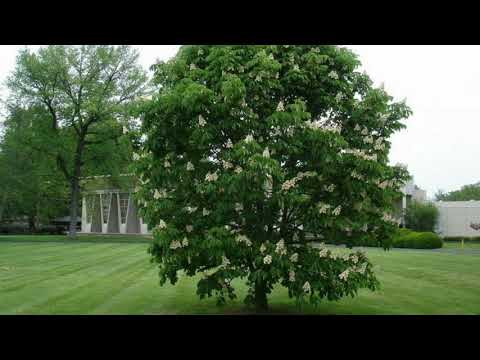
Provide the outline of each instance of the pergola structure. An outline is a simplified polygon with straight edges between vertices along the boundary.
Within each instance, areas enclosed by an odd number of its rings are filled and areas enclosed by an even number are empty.
[[[122,175],[115,179],[110,176],[98,176],[82,179],[83,192],[82,207],[82,224],[81,233],[114,234],[150,234],[147,224],[143,223],[143,219],[139,216],[137,206],[133,194],[135,183],[134,177],[130,175]]]

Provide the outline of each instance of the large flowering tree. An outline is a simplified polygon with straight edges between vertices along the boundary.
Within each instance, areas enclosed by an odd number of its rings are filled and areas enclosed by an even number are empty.
[[[394,103],[382,88],[374,88],[367,75],[358,71],[360,63],[354,54],[347,49],[334,46],[183,46],[172,60],[155,65],[155,79],[160,89],[145,109],[143,125],[144,143],[135,158],[140,183],[137,192],[142,214],[153,229],[154,240],[150,253],[159,266],[161,283],[177,281],[179,270],[190,277],[201,272],[197,293],[202,297],[216,295],[220,303],[235,297],[232,279],[245,279],[249,290],[245,302],[263,311],[267,308],[267,296],[278,282],[287,288],[290,296],[302,301],[337,300],[346,295],[354,296],[359,288],[375,289],[378,285],[371,264],[362,252],[340,255],[322,245],[325,239],[351,247],[374,241],[385,248],[389,247],[392,233],[397,225],[393,215],[393,202],[407,176],[405,168],[388,165],[389,137],[404,126],[399,121],[409,116],[411,110],[403,103]]]

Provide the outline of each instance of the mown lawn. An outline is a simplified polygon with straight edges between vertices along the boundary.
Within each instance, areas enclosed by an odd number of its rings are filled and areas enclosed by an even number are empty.
[[[157,272],[146,252],[149,239],[128,237],[82,237],[79,241],[73,242],[61,236],[0,236],[0,314],[222,314],[251,313],[242,303],[246,288],[240,282],[236,282],[239,299],[222,308],[216,307],[214,298],[201,300],[197,297],[195,279],[182,277],[176,286],[167,285],[159,288]],[[376,267],[376,272],[383,287],[377,292],[362,290],[356,298],[348,298],[336,303],[324,302],[318,308],[308,307],[298,310],[283,288],[276,289],[269,299],[273,313],[360,314],[480,314],[480,253],[473,250],[459,253],[423,250],[396,250],[385,252],[379,249],[368,249],[367,253]],[[447,245],[448,250],[459,245]]]

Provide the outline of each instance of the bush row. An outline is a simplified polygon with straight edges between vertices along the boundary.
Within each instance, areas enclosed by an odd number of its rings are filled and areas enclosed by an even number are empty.
[[[441,238],[436,234],[432,232],[422,232],[406,231],[402,228],[393,239],[393,248],[402,248],[425,249],[431,249],[442,248],[443,242]]]
[[[28,227],[20,225],[14,224],[4,224],[0,226],[0,234],[5,235],[22,235],[33,234]],[[50,225],[45,225],[36,229],[34,234],[55,235],[62,235],[66,230],[62,227]]]
[[[480,242],[480,236],[472,237],[463,237],[459,236],[457,237],[443,237],[443,241],[450,242],[461,242],[462,240],[466,242]]]

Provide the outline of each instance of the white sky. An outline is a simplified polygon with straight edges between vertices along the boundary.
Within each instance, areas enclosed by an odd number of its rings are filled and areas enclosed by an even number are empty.
[[[378,45],[358,46],[348,46],[359,56],[364,68],[376,85],[384,84],[386,91],[398,101],[406,98],[408,105],[413,109],[413,114],[406,122],[407,128],[392,137],[391,163],[401,162],[407,164],[409,171],[413,174],[416,184],[425,189],[431,198],[438,189],[450,191],[459,188],[463,185],[480,181],[480,149],[477,132],[480,132],[480,61],[480,46],[382,46]],[[179,46],[173,45],[144,45],[135,47],[140,50],[140,62],[146,69],[158,59],[166,60],[175,54]],[[7,95],[2,83],[14,67],[16,53],[24,46],[0,45],[0,100]],[[30,48],[38,48],[31,44]]]

